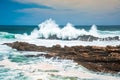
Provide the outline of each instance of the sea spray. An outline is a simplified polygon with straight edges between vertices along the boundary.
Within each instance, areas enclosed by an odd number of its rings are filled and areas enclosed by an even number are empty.
[[[50,19],[48,20],[47,20],[44,22],[38,25],[39,27],[39,34],[42,35],[43,35],[43,37],[47,38],[51,35],[55,35],[59,33],[60,32],[60,28],[58,26],[55,22],[54,20]]]
[[[112,25],[112,28],[108,26],[98,26],[100,25],[96,26],[94,23],[91,27],[92,28],[88,28],[89,26],[88,27],[82,26],[84,27],[80,26],[77,26],[79,27],[72,25],[74,24],[68,23],[63,27],[59,26],[55,21],[56,20],[49,19],[39,24],[38,27],[34,26],[37,28],[33,29],[34,30],[28,33],[30,33],[29,35],[26,30],[25,32],[26,33],[20,34],[18,33],[20,32],[12,34],[7,32],[0,32],[0,39],[51,39],[66,40],[85,40],[83,39],[78,38],[81,36],[82,38],[89,37],[89,38],[84,41],[89,41],[90,39],[89,35],[90,36],[101,38],[115,37],[118,36],[120,40],[120,35],[119,26],[115,28]],[[21,27],[21,31],[22,30],[24,30],[24,26],[23,29]],[[27,26],[25,30],[29,29]],[[105,30],[102,29],[106,28],[105,29]],[[19,29],[18,31],[20,31]],[[116,29],[117,28],[119,29]]]
[[[43,35],[41,36],[47,39],[49,36],[56,35],[56,37],[63,39],[67,39],[65,38],[71,39],[79,37],[77,36],[86,35],[94,35],[93,32],[98,30],[95,29],[97,29],[95,25],[94,24],[89,32],[84,30],[85,29],[76,29],[71,23],[67,23],[66,26],[65,26],[62,28],[59,27],[57,23],[56,25],[56,22],[54,20],[50,19],[48,20],[47,20],[44,22],[40,24],[39,25],[39,35]],[[97,32],[96,33],[97,35]]]
[[[97,36],[98,38],[97,27],[96,25],[93,25],[89,31],[87,31],[84,29],[76,29],[71,23],[67,23],[66,26],[65,26],[62,28],[60,28],[58,24],[55,23],[57,22],[53,21],[55,20],[49,19],[47,20],[46,21],[41,23],[42,24],[37,25],[39,26],[39,29],[35,29],[30,33],[32,34],[28,35],[26,33],[22,35],[16,35],[16,38],[21,39],[19,38],[30,39],[36,39],[43,38],[47,39],[51,36],[56,36],[56,38],[63,39],[69,39],[67,40],[72,39],[73,39],[83,35],[90,35]]]
[[[44,57],[40,56],[42,57],[40,57],[36,59],[33,57],[35,59],[29,58],[28,57],[28,61],[26,63],[20,62],[22,61],[18,62],[13,62],[9,59],[5,59],[1,61],[0,62],[0,66],[1,66],[5,66],[3,67],[4,68],[0,67],[1,70],[1,68],[4,69],[8,69],[7,71],[8,74],[6,74],[2,75],[2,73],[0,73],[1,76],[0,77],[1,78],[6,79],[8,76],[9,78],[10,79],[15,80],[17,74],[18,77],[16,78],[19,80],[23,78],[27,78],[24,80],[32,80],[30,79],[36,80],[40,79],[45,80],[57,79],[58,80],[69,80],[67,79],[72,80],[72,79],[79,80],[83,79],[94,80],[108,80],[106,79],[113,80],[119,80],[119,76],[112,76],[110,73],[109,75],[104,73],[105,74],[98,74],[94,72],[92,72],[88,70],[82,66],[81,65],[77,65],[77,63],[72,62],[74,61],[69,60],[65,60],[57,59],[58,58],[54,59],[52,58],[48,59]],[[22,54],[18,51],[17,52],[18,54],[16,55],[24,55],[23,56],[27,53],[26,52],[22,52]],[[11,73],[11,72],[13,73],[10,78],[9,76],[10,75],[7,75]],[[19,73],[23,74],[21,75],[23,76],[19,76]],[[6,77],[3,78],[3,76],[6,76]],[[28,54],[26,55],[29,55],[29,51]],[[18,56],[16,56],[17,59]],[[14,53],[14,51],[12,52]],[[14,55],[16,54],[12,54]],[[31,62],[32,60],[32,64]],[[38,53],[39,55],[39,52]],[[12,60],[12,57],[11,58]]]
[[[29,58],[25,56],[28,55],[34,55],[41,54],[41,52],[34,52],[18,51],[9,47],[5,45],[2,44],[7,43],[11,43],[17,41],[23,42],[27,42],[33,44],[35,44],[41,46],[45,46],[50,47],[54,45],[59,44],[63,47],[66,45],[69,46],[76,46],[81,45],[86,46],[90,45],[97,46],[105,46],[110,45],[114,46],[119,45],[120,41],[96,41],[92,42],[76,40],[51,40],[47,39],[48,37],[52,35],[62,39],[69,38],[67,39],[72,39],[82,35],[90,35],[100,37],[111,37],[118,36],[120,35],[120,31],[119,30],[113,31],[105,31],[99,30],[97,26],[95,25],[94,25],[88,30],[86,30],[83,26],[82,29],[75,28],[75,26],[74,25],[70,23],[66,24],[63,28],[60,28],[60,27],[54,20],[50,19],[40,24],[38,28],[33,30],[30,35],[26,33],[22,34],[16,33],[12,34],[7,32],[0,32],[0,76],[0,80],[32,80],[30,79],[35,80],[41,79],[44,80],[118,80],[120,79],[120,75],[116,74],[115,75],[103,73],[100,73],[92,72],[80,65],[78,65],[71,60],[64,60],[52,58],[48,59],[42,56],[40,57],[35,57]],[[12,35],[16,38],[9,37],[9,38],[7,37]]]
[[[89,34],[94,36],[99,37],[99,33],[98,32],[97,27],[94,23],[89,31]]]

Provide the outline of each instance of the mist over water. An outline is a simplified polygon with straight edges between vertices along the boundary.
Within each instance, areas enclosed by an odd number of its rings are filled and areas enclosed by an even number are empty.
[[[57,44],[60,44],[62,47],[66,45],[69,46],[83,45],[84,46],[90,45],[99,46],[105,46],[110,45],[114,46],[119,45],[120,41],[113,41],[115,40],[109,41],[91,41],[93,42],[87,41],[82,41],[78,39],[76,39],[79,35],[80,36],[86,35],[83,37],[86,37],[88,35],[101,38],[108,37],[120,36],[120,29],[117,27],[104,27],[100,28],[100,27],[94,24],[89,27],[81,27],[77,26],[77,27],[70,23],[68,23],[64,26],[62,27],[57,24],[54,20],[50,19],[47,20],[41,23],[37,26],[33,27],[32,28],[28,30],[29,32],[28,34],[27,29],[29,28],[22,26],[25,27],[21,29],[17,28],[15,29],[11,27],[10,29],[7,28],[4,29],[6,30],[1,29],[0,34],[0,80],[36,80],[40,79],[45,80],[119,80],[120,78],[120,74],[111,74],[103,73],[93,72],[76,63],[71,60],[65,60],[57,59],[50,58],[52,59],[48,59],[42,56],[37,58],[35,57],[29,58],[24,55],[31,55],[44,54],[48,54],[44,52],[17,51],[16,49],[12,49],[12,48],[2,44],[6,43],[11,43],[17,41],[23,42],[27,42],[33,44],[50,47]],[[52,37],[56,37],[59,39],[50,39],[48,38],[52,36]],[[13,33],[9,30],[15,30]],[[75,39],[75,40],[71,40],[73,39]]]

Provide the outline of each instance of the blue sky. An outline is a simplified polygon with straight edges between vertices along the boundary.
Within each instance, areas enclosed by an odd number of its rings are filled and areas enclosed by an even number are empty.
[[[75,25],[90,25],[94,24],[101,25],[120,25],[120,0],[0,0],[0,25],[37,25],[42,22],[46,20],[47,19],[51,18],[55,20],[57,24],[64,25],[69,22],[70,22]]]

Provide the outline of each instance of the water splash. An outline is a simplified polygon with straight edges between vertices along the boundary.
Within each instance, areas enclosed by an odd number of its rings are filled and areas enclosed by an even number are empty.
[[[75,28],[73,24],[69,23],[68,23],[62,28],[53,20],[51,19],[49,19],[45,21],[38,25],[38,28],[35,28],[30,34],[29,36],[27,33],[21,34],[12,34],[4,32],[0,32],[0,39],[4,39],[2,38],[9,39],[30,39],[28,40],[33,39],[53,39],[68,40],[79,40],[80,35],[81,36],[86,37],[86,36],[88,37],[89,35],[95,37],[101,38],[112,37],[119,36],[120,38],[120,31],[104,31],[98,30],[96,25],[95,24],[91,26],[90,30],[85,30],[83,26],[83,29],[79,29]]]
[[[44,22],[38,25],[39,27],[39,34],[46,38],[47,38],[51,35],[54,35],[59,33],[60,31],[60,27],[59,29],[58,24],[56,24],[54,20],[50,19],[48,20],[47,20]],[[41,36],[40,35],[40,37],[41,37]]]
[[[97,27],[94,23],[89,31],[89,34],[94,36],[99,37],[98,30],[97,31]]]
[[[39,27],[39,29],[34,29],[31,33],[30,35],[25,34],[21,35],[16,35],[16,38],[20,39],[18,38],[33,39],[43,38],[47,39],[52,36],[57,37],[55,38],[66,39],[73,39],[83,35],[92,35],[98,37],[99,35],[97,31],[97,26],[95,25],[93,25],[89,31],[87,31],[83,29],[76,29],[71,23],[67,23],[66,26],[65,26],[62,28],[61,29],[57,23],[56,25],[56,22],[54,20],[50,19],[47,20],[38,25]]]
[[[69,60],[51,59],[53,58],[49,59],[47,59],[43,57],[39,57],[39,58],[36,59],[38,60],[29,59],[29,61],[28,62],[34,61],[32,62],[34,63],[29,63],[30,64],[24,63],[24,65],[21,61],[21,63],[15,62],[10,61],[10,59],[5,59],[1,61],[0,62],[0,66],[4,66],[4,68],[8,69],[8,73],[11,73],[9,72],[14,71],[13,74],[15,74],[10,76],[13,77],[15,77],[15,75],[20,75],[18,74],[20,73],[24,74],[22,75],[25,76],[31,78],[26,80],[36,80],[40,79],[45,80],[56,80],[54,79],[61,80],[74,80],[72,79],[78,80],[82,80],[80,79],[85,80],[83,79],[88,80],[109,80],[107,79],[112,80],[119,80],[120,77],[118,76],[113,76],[110,74],[98,74],[94,72],[92,72],[88,70],[82,66],[78,65],[72,61],[70,60]],[[18,79],[21,79],[22,77],[23,76],[19,76]],[[24,53],[22,55],[26,54],[26,52],[22,52]],[[3,75],[8,77],[7,73],[6,75]],[[16,80],[12,78],[11,78],[9,79]],[[20,53],[18,52],[17,52],[18,54]],[[2,77],[1,75],[0,78]],[[17,59],[17,56],[16,57]]]

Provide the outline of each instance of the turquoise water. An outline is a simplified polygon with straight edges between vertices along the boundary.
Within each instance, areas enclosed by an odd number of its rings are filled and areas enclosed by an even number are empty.
[[[8,52],[4,53],[0,53],[1,54],[3,54],[3,60],[0,60],[0,80],[32,80],[36,80],[40,79],[45,80],[108,80],[106,79],[113,80],[119,80],[120,76],[117,74],[113,76],[114,75],[108,74],[99,73],[92,72],[81,66],[77,64],[70,60],[62,60],[55,58],[57,59],[45,59],[47,58],[40,56],[42,57],[29,57],[29,58],[24,56],[26,55],[35,54],[42,54],[39,52],[21,52],[14,50],[9,49]]]
[[[11,43],[17,41],[28,42],[28,43],[50,47],[54,45],[59,44],[62,46],[66,46],[65,45],[69,46],[82,45],[84,46],[89,45],[100,46],[113,45],[111,46],[119,45],[120,43],[120,41],[94,41],[92,42],[75,40],[71,41],[56,40],[42,39],[39,38],[42,36],[44,36],[46,38],[51,35],[57,35],[58,37],[65,38],[65,37],[74,38],[77,36],[82,35],[91,35],[99,37],[108,37],[112,36],[112,37],[116,36],[120,36],[120,26],[118,25],[110,26],[112,25],[104,26],[106,25],[101,26],[97,25],[85,26],[74,26],[70,24],[68,24],[65,26],[60,26],[54,22],[50,20],[42,23],[38,26],[14,25],[1,25],[0,28],[0,80],[119,80],[120,78],[120,74],[113,74],[115,75],[103,73],[93,72],[76,63],[71,60],[63,60],[56,58],[52,58],[48,59],[43,56],[37,57],[26,57],[26,55],[32,55],[43,54],[47,54],[46,52],[42,52],[24,51],[18,51],[15,49],[13,49],[5,45],[2,44],[7,43]]]
[[[3,59],[1,60],[0,61],[0,80],[32,80],[40,80],[38,79],[47,80],[109,80],[119,80],[120,77],[119,74],[114,75],[102,73],[99,73],[99,74],[88,70],[85,68],[70,60],[62,60],[55,58],[57,59],[50,58],[52,59],[47,59],[43,56],[39,57],[25,57],[25,55],[36,54],[41,54],[41,52],[32,52],[18,51],[8,48],[10,47],[5,47],[10,49],[6,50],[6,52],[2,53],[0,53],[0,55],[4,55],[0,57]],[[2,51],[1,48],[0,50]]]
[[[58,32],[54,26],[53,24],[51,28],[49,30],[49,26],[47,30],[46,24],[43,30],[42,32],[42,28],[37,26],[34,26],[30,25],[32,26],[18,25],[20,26],[14,25],[0,25],[0,38],[13,39],[21,38],[22,37],[23,39],[27,37],[28,37],[32,38],[30,37],[34,36],[34,38],[40,38],[44,37],[47,38],[46,36],[56,35],[61,38],[66,38],[64,37],[68,38],[66,37],[74,38],[78,36],[85,35],[91,35],[97,37],[95,36],[100,37],[112,37],[119,36],[120,38],[120,26],[118,25],[113,25],[115,26],[111,25],[105,26],[106,25],[100,26],[99,25],[94,27],[95,26],[91,27],[93,26],[74,26],[68,27],[67,25],[68,29],[66,33],[63,33],[67,30],[64,31],[64,27],[63,26],[59,26],[60,30]],[[71,31],[73,27],[74,28],[76,29],[73,31]],[[53,32],[52,30],[53,28]],[[76,32],[77,31],[79,32]]]

